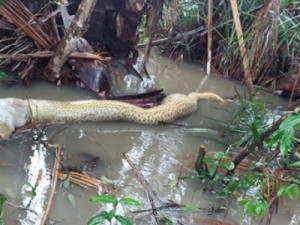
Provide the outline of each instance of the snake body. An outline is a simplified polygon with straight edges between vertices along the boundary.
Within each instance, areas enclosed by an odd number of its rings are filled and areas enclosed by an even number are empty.
[[[91,121],[102,121],[123,120],[143,124],[154,125],[163,122],[169,122],[181,117],[194,113],[198,107],[198,100],[202,99],[215,100],[222,102],[225,102],[221,97],[216,94],[209,92],[200,93],[194,92],[187,95],[181,94],[171,94],[165,98],[161,105],[148,109],[144,109],[121,101],[103,100],[102,101],[96,100],[71,101],[65,102],[61,101],[39,100],[32,99],[24,100],[12,98],[4,99],[0,99],[0,136],[7,139],[16,128],[30,122],[46,122],[53,121],[68,122]]]

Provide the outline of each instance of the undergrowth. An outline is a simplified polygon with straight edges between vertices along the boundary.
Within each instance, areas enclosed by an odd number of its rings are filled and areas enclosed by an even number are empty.
[[[270,117],[266,110],[265,104],[260,102],[254,96],[249,100],[239,99],[240,105],[240,109],[236,114],[234,122],[227,127],[232,137],[231,142],[227,149],[223,152],[217,152],[209,156],[204,148],[200,148],[198,158],[195,164],[199,177],[203,182],[206,188],[209,186],[217,186],[222,187],[217,195],[221,198],[232,196],[236,197],[245,214],[261,218],[269,214],[266,224],[270,224],[270,219],[272,215],[277,209],[282,199],[287,198],[294,200],[299,199],[300,169],[299,144],[300,118],[300,109],[298,108],[292,111],[285,112],[280,115]]]

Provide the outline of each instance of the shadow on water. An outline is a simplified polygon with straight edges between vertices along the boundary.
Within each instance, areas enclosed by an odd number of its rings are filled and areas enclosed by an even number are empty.
[[[177,180],[183,168],[192,167],[200,145],[204,144],[209,151],[224,151],[226,140],[222,139],[221,135],[203,135],[199,136],[187,134],[183,127],[173,125],[145,126],[123,122],[108,122],[106,123],[86,123],[48,127],[45,131],[47,138],[54,136],[54,140],[62,145],[67,158],[71,164],[75,164],[87,155],[99,157],[99,165],[89,173],[97,177],[105,176],[113,180],[119,196],[128,196],[139,200],[142,204],[142,209],[149,209],[151,206],[145,189],[136,177],[131,167],[122,157],[125,152],[163,202],[173,201],[181,204],[194,205],[205,210],[195,213],[184,213],[174,208],[160,211],[159,216],[168,218],[179,224],[212,224],[200,218],[210,218],[233,224],[255,224],[255,222],[246,220],[234,202],[217,199],[214,192],[203,193],[201,182],[194,180]],[[46,150],[39,144],[32,141],[32,132],[6,141],[1,141],[0,152],[0,159],[12,164],[14,166],[3,166],[0,171],[0,193],[4,193],[11,204],[25,207],[28,203],[24,202],[24,198],[32,195],[30,187],[37,181],[30,181],[29,168],[23,169],[25,165],[31,165],[34,160],[37,171],[46,174],[45,185],[46,192],[41,194],[46,196],[49,190],[54,157],[53,150]],[[206,77],[199,67],[191,64],[178,65],[165,58],[159,56],[150,62],[150,72],[156,75],[154,79],[157,86],[163,87],[166,93],[188,93],[192,91],[211,91],[225,97],[233,97],[236,90],[243,94],[245,89],[234,82],[214,77]],[[88,191],[73,185],[67,189],[59,183],[50,216],[50,221],[62,224],[85,224],[96,213],[105,209],[101,206],[89,202],[89,197],[97,193]],[[88,91],[67,87],[58,87],[43,82],[33,83],[29,89],[22,87],[0,87],[0,97],[40,98],[62,100],[88,99],[96,97]],[[222,107],[216,103],[204,101],[200,105],[197,113],[175,122],[190,126],[200,126],[205,128],[220,129],[218,121],[226,122],[232,119],[236,107],[234,103]],[[37,202],[30,205],[40,208],[33,213],[5,204],[4,219],[7,223],[18,219],[23,224],[39,224],[35,214],[41,214],[43,206]],[[151,212],[129,213],[137,208],[124,208],[118,207],[118,213],[130,218],[137,224],[155,224]],[[290,222],[290,218],[282,209],[275,217],[272,224],[298,224]],[[284,101],[279,98],[272,96],[272,104],[284,104]],[[222,207],[228,208],[227,212],[211,213],[212,209],[216,209]],[[36,159],[34,157],[35,152],[39,152]],[[47,204],[47,200],[43,200],[41,204]]]

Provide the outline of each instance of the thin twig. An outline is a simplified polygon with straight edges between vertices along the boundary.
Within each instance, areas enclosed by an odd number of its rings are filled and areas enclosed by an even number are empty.
[[[58,176],[58,172],[60,165],[61,147],[60,145],[56,144],[52,144],[48,143],[48,147],[55,147],[55,160],[52,173],[52,185],[49,196],[48,203],[45,210],[44,214],[41,221],[41,225],[43,225],[45,224],[52,206],[53,201],[56,189]]]
[[[208,0],[208,25],[207,23],[208,31],[208,35],[207,52],[207,75],[210,75],[211,73],[211,67],[212,49],[212,39],[213,21],[213,0]]]
[[[145,189],[148,195],[149,200],[152,208],[152,212],[155,218],[156,224],[159,224],[157,210],[157,206],[156,208],[155,202],[157,202],[161,203],[162,201],[158,198],[156,193],[152,188],[150,184],[148,183],[144,177],[139,171],[134,164],[129,158],[125,152],[123,155],[123,156],[125,160],[129,163],[138,179]]]

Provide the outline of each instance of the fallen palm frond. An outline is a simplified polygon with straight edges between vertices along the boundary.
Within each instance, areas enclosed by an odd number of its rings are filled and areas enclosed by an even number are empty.
[[[68,179],[71,182],[83,188],[89,188],[89,187],[103,190],[103,188],[106,192],[113,193],[114,193],[114,191],[112,187],[97,179],[87,175],[80,173],[71,171],[69,172],[58,171],[58,178],[62,180]]]
[[[0,9],[0,63],[1,71],[8,75],[0,81],[8,83],[21,81],[24,83],[29,84],[31,75],[33,70],[37,69],[40,75],[46,61],[40,59],[47,58],[52,58],[54,54],[51,50],[60,40],[60,36],[57,29],[57,25],[54,18],[55,14],[52,11],[50,5],[46,5],[35,15],[29,11],[25,5],[19,0],[3,0]],[[71,53],[71,58],[76,59],[85,59],[94,60],[102,65],[111,59],[101,54],[95,54],[87,49],[77,49],[78,52]],[[42,67],[37,68],[37,65],[42,65]]]
[[[56,42],[56,40],[52,40],[43,27],[44,23],[43,24],[38,21],[36,16],[33,15],[20,0],[11,0],[13,1],[3,0],[0,9],[0,30],[3,34],[0,40],[0,54],[12,55],[25,54],[35,52],[39,49],[50,49]],[[25,78],[28,78],[37,63],[36,60],[29,59],[25,62],[17,61],[19,62],[13,62],[7,58],[0,60],[0,64],[1,70],[7,71],[11,76],[7,79],[10,81],[26,81]],[[50,31],[49,27],[47,31]]]
[[[34,15],[26,8],[20,0],[3,0],[0,9],[0,13],[2,16],[4,18],[12,24],[14,24],[17,28],[28,36],[44,49],[50,49],[53,45],[54,44],[52,40],[51,40],[49,36],[43,29],[35,19]]]

